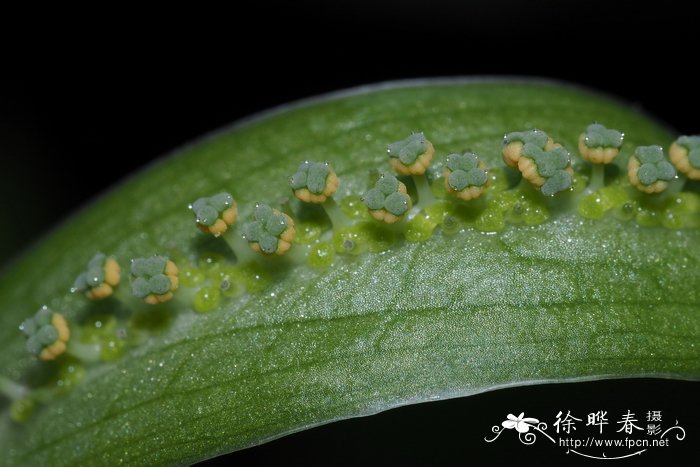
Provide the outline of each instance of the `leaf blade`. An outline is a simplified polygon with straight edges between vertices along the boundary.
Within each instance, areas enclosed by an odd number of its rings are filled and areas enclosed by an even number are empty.
[[[386,253],[339,260],[327,273],[319,274],[303,267],[284,271],[284,277],[263,292],[227,304],[227,309],[201,316],[183,311],[168,330],[133,350],[119,362],[92,369],[87,380],[18,429],[5,418],[0,426],[0,445],[13,449],[17,463],[186,463],[334,419],[371,413],[404,403],[463,395],[513,383],[631,375],[656,375],[696,379],[700,373],[697,343],[700,332],[698,282],[691,272],[700,270],[698,230],[676,232],[653,229],[621,229],[616,220],[586,221],[565,212],[549,223],[533,227],[512,227],[494,237],[470,230],[454,237],[438,236],[426,243],[407,243]],[[578,90],[535,84],[474,83],[387,89],[318,103],[273,115],[185,150],[175,159],[132,180],[64,227],[2,279],[0,300],[11,312],[0,315],[1,362],[14,375],[31,366],[12,323],[43,302],[78,315],[85,309],[80,299],[66,294],[64,281],[94,250],[80,251],[84,244],[122,257],[150,255],[162,248],[194,254],[202,251],[185,204],[201,195],[232,187],[239,205],[252,205],[258,192],[276,200],[287,188],[269,180],[286,180],[302,159],[330,160],[340,176],[342,195],[363,191],[366,167],[385,167],[384,144],[412,130],[423,130],[444,154],[471,149],[496,166],[501,135],[508,130],[543,127],[571,149],[584,125],[596,119],[627,130],[628,144],[667,143],[671,138],[664,130],[635,113]],[[634,296],[618,291],[626,279],[637,288]],[[44,264],[53,264],[47,279]],[[667,274],[656,272],[662,261]],[[27,307],[26,296],[38,301]],[[667,301],[671,293],[683,300]]]

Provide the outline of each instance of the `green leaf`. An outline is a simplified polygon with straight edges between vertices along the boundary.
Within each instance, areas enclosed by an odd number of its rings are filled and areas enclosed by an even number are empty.
[[[308,427],[412,403],[471,394],[506,385],[641,375],[697,379],[700,375],[700,228],[643,227],[609,215],[595,221],[578,216],[574,197],[549,199],[550,219],[536,225],[508,225],[496,233],[482,233],[468,211],[463,217],[465,229],[449,236],[436,227],[428,240],[411,243],[398,234],[384,238],[391,248],[378,254],[371,245],[358,256],[338,254],[328,269],[314,269],[288,258],[262,259],[257,267],[236,269],[225,241],[208,237],[195,228],[188,202],[221,191],[231,191],[239,206],[241,220],[251,220],[255,202],[273,204],[289,194],[288,178],[304,160],[330,161],[341,181],[336,199],[367,192],[369,170],[389,170],[385,145],[415,131],[423,131],[436,148],[436,162],[451,153],[475,152],[490,167],[502,167],[500,148],[504,133],[540,127],[570,150],[575,164],[580,161],[575,152],[579,134],[594,120],[625,132],[623,154],[630,155],[636,145],[669,144],[673,137],[662,127],[628,107],[583,90],[542,82],[464,82],[403,84],[363,89],[278,110],[211,136],[139,174],[76,215],[12,267],[0,280],[0,374],[35,388],[72,382],[62,373],[68,365],[39,363],[26,352],[24,339],[17,327],[43,304],[63,312],[74,326],[111,314],[129,332],[125,352],[106,363],[88,364],[84,378],[38,407],[24,424],[9,419],[9,401],[0,398],[0,464],[49,465],[183,464],[249,446]],[[97,250],[116,257],[126,272],[129,258],[165,255],[188,269],[192,284],[228,269],[235,286],[249,291],[230,297],[191,298],[197,289],[180,288],[175,300],[152,310],[132,312],[115,300],[94,304],[68,290]],[[192,300],[203,302],[206,315],[193,312]],[[314,211],[292,204],[297,214],[313,216]]]

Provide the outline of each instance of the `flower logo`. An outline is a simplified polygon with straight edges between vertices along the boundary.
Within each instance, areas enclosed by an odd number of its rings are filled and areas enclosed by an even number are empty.
[[[553,443],[557,443],[554,439],[546,433],[547,424],[535,418],[525,417],[522,411],[517,417],[512,414],[508,414],[505,420],[501,424],[501,426],[496,425],[492,426],[491,431],[496,435],[490,439],[485,436],[484,440],[489,443],[494,441],[506,430],[515,429],[518,433],[518,438],[520,442],[526,445],[530,445],[534,444],[537,438],[537,434],[531,431],[531,428],[548,438]]]
[[[507,420],[502,422],[502,426],[507,429],[511,429],[515,428],[519,433],[527,433],[531,427],[535,427],[539,422],[539,420],[534,418],[524,418],[524,412],[521,412],[519,416],[515,417],[512,413],[507,415]]]

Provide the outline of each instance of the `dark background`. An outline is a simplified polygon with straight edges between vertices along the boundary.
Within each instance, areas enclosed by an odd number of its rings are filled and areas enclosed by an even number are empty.
[[[379,1],[300,2],[283,6],[270,3],[195,11],[170,8],[153,13],[140,10],[64,11],[32,15],[29,23],[3,40],[0,91],[0,209],[5,242],[0,243],[0,264],[5,263],[90,198],[157,157],[203,134],[249,114],[297,99],[352,86],[388,80],[433,76],[490,75],[542,76],[573,82],[612,94],[670,124],[682,133],[700,133],[697,77],[689,68],[698,58],[698,29],[694,14],[671,1],[645,9],[634,2],[572,1],[434,1],[422,3]],[[553,417],[563,404],[587,410],[603,397],[619,397],[609,403],[610,410],[624,410],[627,397],[651,397],[637,405],[667,404],[686,427],[699,412],[692,396],[698,392],[698,383],[623,381],[504,390],[460,400],[410,407],[371,418],[331,425],[232,455],[232,460],[252,465],[297,460],[319,465],[367,461],[463,464],[473,455],[489,461],[526,458],[533,454],[503,442],[497,450],[480,441],[506,413],[532,407]],[[551,461],[571,460],[556,452]],[[7,15],[5,26],[12,25],[14,17]]]

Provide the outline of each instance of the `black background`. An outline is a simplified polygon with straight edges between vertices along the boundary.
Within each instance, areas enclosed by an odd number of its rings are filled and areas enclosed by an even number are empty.
[[[9,32],[3,42],[0,96],[0,207],[6,241],[0,245],[0,263],[4,263],[93,196],[155,158],[208,131],[269,107],[325,92],[379,81],[433,76],[492,75],[543,76],[577,83],[615,95],[663,120],[683,133],[700,133],[697,75],[689,67],[698,60],[698,29],[693,13],[672,2],[645,8],[635,2],[569,1],[506,2],[502,1],[451,2],[438,0],[422,3],[387,1],[261,3],[196,10],[170,7],[153,13],[139,10],[29,12],[21,16],[23,26]],[[687,427],[697,414],[697,383],[634,380],[502,390],[469,398],[400,409],[379,416],[330,425],[232,455],[231,460],[250,465],[300,461],[317,465],[373,462],[462,465],[475,458],[484,463],[531,458],[537,463],[571,460],[557,451],[524,451],[514,443],[486,445],[482,437],[509,412],[535,410],[552,418],[563,407],[595,410],[602,399],[611,411],[623,411],[630,397],[638,397],[636,410],[651,410],[650,404],[664,404]],[[669,449],[656,461],[669,459],[682,451]],[[692,439],[685,439],[686,453],[692,453]],[[5,27],[16,18],[6,14]]]

